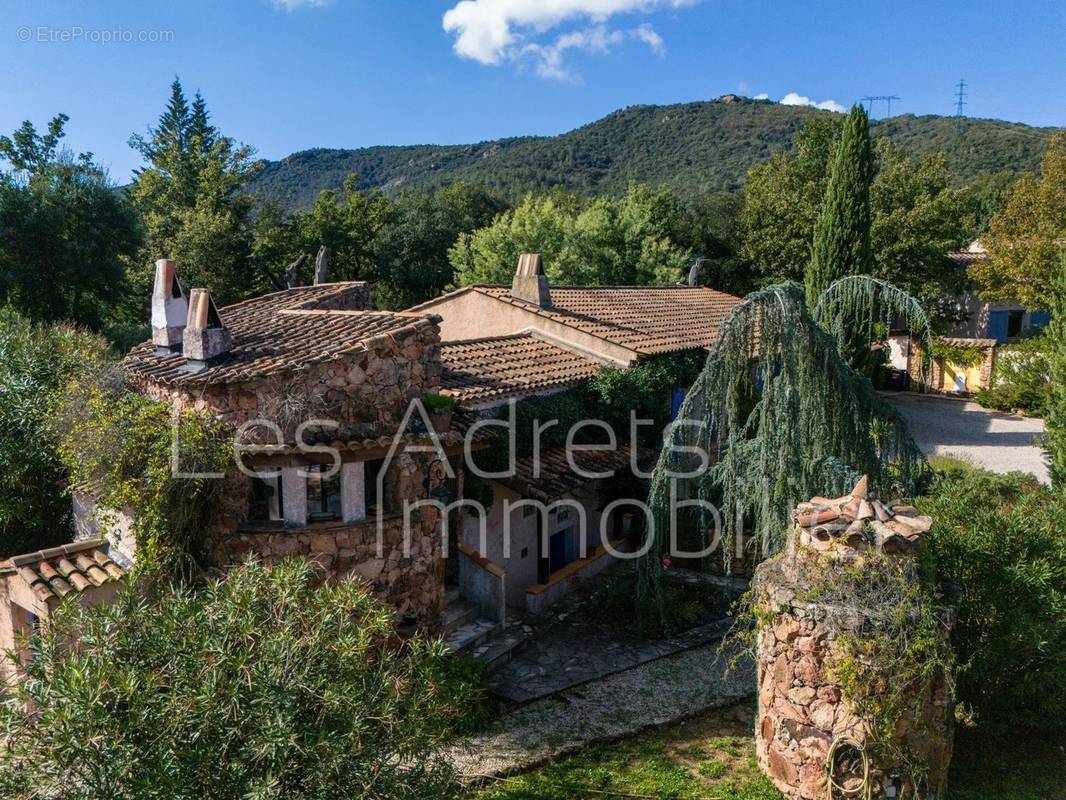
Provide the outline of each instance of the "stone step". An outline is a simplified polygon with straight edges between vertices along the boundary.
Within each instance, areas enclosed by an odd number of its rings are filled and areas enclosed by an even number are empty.
[[[459,628],[476,619],[480,616],[479,609],[475,606],[460,600],[447,605],[443,618],[443,628],[446,636]]]
[[[484,618],[478,617],[456,628],[445,636],[445,644],[455,652],[468,654],[472,650],[487,640],[498,628],[498,623]]]
[[[445,595],[445,600],[446,608],[451,606],[461,601],[460,590],[458,587],[447,587]]]
[[[491,672],[508,663],[514,655],[520,652],[530,643],[532,636],[530,629],[526,626],[521,624],[510,624],[496,635],[486,640],[469,651],[469,655],[479,661],[484,665],[486,672]]]

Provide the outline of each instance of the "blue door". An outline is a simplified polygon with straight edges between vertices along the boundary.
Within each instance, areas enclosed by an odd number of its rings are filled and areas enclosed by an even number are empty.
[[[575,527],[570,527],[551,536],[550,543],[549,572],[553,574],[578,558],[578,542]]]
[[[987,337],[994,339],[1000,343],[1004,343],[1008,341],[1008,333],[1009,311],[1003,310],[995,310],[989,312],[987,331]]]

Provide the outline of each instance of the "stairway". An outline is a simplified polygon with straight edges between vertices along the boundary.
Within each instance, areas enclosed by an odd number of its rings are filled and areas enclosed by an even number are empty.
[[[483,617],[476,606],[461,598],[458,589],[452,588],[446,592],[446,610],[444,616],[444,628],[445,644],[453,651],[481,661],[489,672],[508,662],[513,654],[528,642],[528,628],[520,624],[515,624],[510,621],[505,625]]]

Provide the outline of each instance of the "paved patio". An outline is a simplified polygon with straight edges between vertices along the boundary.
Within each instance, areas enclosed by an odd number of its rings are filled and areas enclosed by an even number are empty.
[[[1050,476],[1043,452],[1033,441],[1044,433],[1043,420],[988,410],[969,400],[913,393],[886,392],[882,395],[904,416],[917,443],[928,456],[950,456],[960,458],[996,473],[1019,471],[1031,473],[1044,483],[1050,483]]]
[[[521,704],[549,696],[569,688],[694,648],[720,641],[730,629],[733,621],[718,614],[710,614],[706,622],[670,638],[648,639],[591,620],[584,608],[582,597],[571,595],[544,614],[522,618],[531,636],[529,644],[508,663],[491,674],[485,683],[491,692],[510,704]]]
[[[686,719],[714,708],[721,708],[752,701],[755,690],[754,662],[727,640],[725,648],[716,642],[680,652],[542,698],[501,716],[490,731],[455,744],[446,754],[465,780],[513,774],[578,751],[590,744],[618,739],[644,730]]]

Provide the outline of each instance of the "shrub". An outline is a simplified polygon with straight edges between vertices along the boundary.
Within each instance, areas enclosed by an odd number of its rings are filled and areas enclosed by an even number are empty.
[[[64,494],[67,482],[65,469],[56,451],[56,441],[50,430],[49,417],[63,387],[75,375],[106,360],[107,346],[103,340],[71,326],[50,326],[31,323],[8,308],[0,308],[0,478],[0,558],[55,545],[71,539],[71,504]]]
[[[457,403],[456,399],[450,396],[433,393],[430,393],[424,396],[423,401],[426,408],[431,414],[441,414],[451,412],[456,407]]]
[[[312,587],[312,566],[292,560],[271,570],[252,563],[198,589],[170,587],[149,598],[128,588],[113,605],[86,611],[69,605],[54,616],[33,641],[27,679],[0,705],[0,723],[7,740],[0,752],[0,796],[8,798],[157,798],[161,800],[229,800],[233,798],[435,798],[449,794],[452,775],[436,749],[467,701],[470,686],[441,642],[395,641],[387,612],[353,582]]]
[[[1066,534],[1066,504],[1030,477],[1017,474],[998,476],[953,463],[918,503],[923,513],[932,515],[935,522],[929,538],[928,564],[959,588],[959,615],[954,637],[959,666],[957,692],[959,700],[971,707],[980,723],[1062,726],[1066,723]]]
[[[997,353],[989,387],[978,391],[974,398],[983,406],[1005,411],[1019,410],[1029,415],[1040,416],[1044,414],[1050,397],[1051,387],[1048,342],[1044,336],[1035,337],[1001,348]]]

